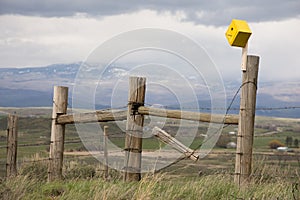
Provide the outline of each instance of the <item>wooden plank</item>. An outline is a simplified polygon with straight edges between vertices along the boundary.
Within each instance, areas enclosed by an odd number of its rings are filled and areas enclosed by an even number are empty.
[[[223,115],[213,115],[206,113],[192,112],[188,111],[174,110],[170,110],[157,108],[147,107],[142,106],[138,108],[138,112],[141,114],[145,115],[149,115],[161,117],[190,120],[195,121],[205,122],[216,123],[222,123],[236,125],[238,124],[238,117],[235,115],[228,115],[224,117]]]
[[[7,137],[7,153],[6,172],[6,176],[9,177],[16,176],[17,174],[17,146],[18,128],[17,130],[18,117],[10,114],[8,117]]]
[[[57,118],[57,123],[60,124],[65,124],[82,123],[101,122],[115,121],[119,121],[126,120],[127,118],[127,111],[114,111],[108,110],[110,111],[99,111],[87,113],[70,114],[60,115]]]
[[[154,127],[152,133],[161,140],[165,143],[169,145],[173,148],[179,152],[184,154],[187,158],[188,157],[194,161],[196,161],[200,158],[199,157],[198,155],[194,155],[194,151],[188,147],[187,147],[175,138],[173,137],[165,131],[157,127]]]
[[[235,168],[235,173],[234,180],[236,184],[240,186],[247,183],[249,179],[251,173],[252,163],[252,157],[254,129],[256,102],[257,83],[259,63],[259,56],[247,56],[247,70],[243,71],[242,80],[242,84],[240,106],[239,123],[237,139],[236,161]]]
[[[51,136],[49,160],[48,177],[48,181],[52,181],[61,179],[62,177],[63,157],[64,147],[65,129],[65,125],[63,124],[59,124],[56,122],[59,115],[66,114],[67,110],[68,100],[68,87],[56,86],[54,87],[53,106],[52,119]]]
[[[128,107],[127,118],[126,131],[125,144],[124,175],[124,181],[139,181],[141,178],[141,171],[142,141],[142,137],[144,120],[144,116],[138,113],[138,106],[144,105],[146,85],[146,78],[142,77],[129,77],[129,84]]]

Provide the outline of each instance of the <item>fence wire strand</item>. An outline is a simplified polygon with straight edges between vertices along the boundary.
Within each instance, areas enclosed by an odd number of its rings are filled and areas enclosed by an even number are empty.
[[[234,102],[236,98],[243,86],[247,84],[254,84],[256,88],[257,86],[253,81],[248,81],[239,86],[239,87],[233,96],[227,108],[216,108],[202,107],[198,108],[186,107],[182,107],[181,110],[196,110],[201,111],[226,110],[223,120],[224,123],[226,117],[230,111],[235,110],[239,110],[239,108],[232,108]],[[192,155],[206,142],[211,138],[208,138],[199,144],[193,151],[189,156],[182,156],[174,162],[169,165],[165,166],[165,167],[155,171],[157,173],[166,169],[174,165],[175,165],[184,160],[188,160],[188,157]],[[283,154],[261,153],[253,152],[253,155],[260,156],[274,157],[278,157],[278,159],[282,157],[296,157],[299,163],[299,154]],[[86,141],[90,139],[91,141],[95,141],[95,139],[99,139],[101,136],[97,137],[85,137],[71,138],[63,142],[66,144],[71,144],[82,143],[83,140]],[[300,106],[285,106],[281,107],[257,107],[256,110],[268,111],[269,110],[285,110],[300,109]],[[18,147],[23,147],[44,146],[49,145],[53,142],[58,142],[56,141],[49,141],[45,142],[39,143],[17,144]],[[25,160],[18,161],[18,164],[25,163],[45,162],[50,160],[50,158],[45,158],[34,160],[30,160],[30,157],[29,160],[23,159]],[[119,133],[111,133],[107,136],[110,138],[126,138],[126,131],[123,131]],[[235,155],[235,152],[210,152],[211,155]],[[95,111],[121,110],[126,108],[129,106],[127,105],[114,108],[109,108]],[[85,155],[67,155],[65,156],[85,157],[92,157],[94,154],[89,154]],[[255,173],[250,176],[257,177],[262,177],[266,175],[262,174],[255,174]],[[215,132],[217,133],[221,130],[229,125],[223,125]],[[296,173],[295,176],[283,176],[286,178],[291,178],[300,177]],[[219,172],[219,174],[228,174],[233,175],[236,173],[226,172]],[[0,162],[1,167],[8,165],[4,162]],[[165,108],[175,109],[175,107],[169,106],[165,106]],[[0,147],[0,149],[7,148],[9,146],[5,145]],[[284,177],[275,175],[271,177],[277,178],[276,177],[282,178]],[[152,139],[156,137],[151,137],[149,138],[142,138],[145,139]],[[144,105],[155,106],[150,104],[145,103]],[[218,174],[217,172],[212,175]],[[130,144],[131,142],[131,136],[130,138]],[[123,150],[119,151],[123,153]],[[28,117],[27,115],[23,117]],[[127,157],[127,162],[129,159]],[[213,133],[211,137],[214,135]]]

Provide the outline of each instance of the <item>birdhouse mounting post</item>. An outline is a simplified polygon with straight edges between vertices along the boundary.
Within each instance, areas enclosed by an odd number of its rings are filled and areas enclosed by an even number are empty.
[[[245,47],[242,48],[242,60],[241,69],[242,71],[246,71],[247,67],[246,69],[247,65],[247,61],[248,49],[248,42],[247,42]]]
[[[228,41],[231,46],[240,47],[242,47],[242,62],[241,67],[242,71],[246,71],[246,67],[248,50],[248,40],[250,37],[252,33],[246,21],[242,20],[233,19],[226,32],[225,35]]]

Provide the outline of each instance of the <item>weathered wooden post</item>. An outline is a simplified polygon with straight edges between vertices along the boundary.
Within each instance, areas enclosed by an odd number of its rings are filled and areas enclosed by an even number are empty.
[[[240,107],[239,122],[237,140],[236,160],[235,169],[235,175],[234,180],[237,185],[242,185],[248,181],[251,173],[252,163],[252,154],[254,131],[255,114],[256,104],[257,80],[258,76],[259,60],[259,56],[247,56],[247,64],[246,71],[243,71],[242,85],[241,92]]]
[[[108,134],[107,132],[108,126],[104,126],[104,130],[103,135],[104,133],[103,142],[104,158],[104,178],[107,179],[109,175],[108,170],[108,155],[107,146]]]
[[[18,117],[15,115],[11,115],[11,113],[8,117],[7,137],[7,153],[6,172],[6,176],[9,177],[16,176],[17,174],[17,142],[18,132],[17,127]]]
[[[68,100],[68,87],[56,86],[54,87],[53,104],[52,120],[51,135],[50,147],[49,162],[48,177],[48,181],[52,181],[61,179],[62,177],[63,156],[64,148],[65,126],[64,124],[58,124],[57,122],[57,118],[59,115],[66,114],[67,110]]]
[[[143,126],[144,120],[144,116],[138,113],[138,107],[144,105],[145,94],[146,86],[146,78],[142,77],[129,77],[129,85],[128,108],[126,129],[125,147],[124,172],[124,181],[139,181],[141,178],[141,164],[142,142]]]

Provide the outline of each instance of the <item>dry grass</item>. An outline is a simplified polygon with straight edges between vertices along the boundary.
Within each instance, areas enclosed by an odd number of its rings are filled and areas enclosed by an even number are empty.
[[[300,199],[299,182],[284,181],[284,179],[277,179],[267,181],[259,180],[254,178],[247,186],[239,190],[233,182],[231,175],[209,175],[200,177],[188,178],[181,177],[175,178],[170,178],[166,174],[149,175],[145,175],[140,182],[126,183],[120,180],[105,181],[101,178],[79,179],[78,178],[59,182],[48,183],[24,176],[18,176],[2,182],[0,192],[0,199],[14,200],[17,199],[70,199],[74,200],[79,199],[117,199],[121,200],[134,199],[141,199],[145,200],[156,199],[160,200],[171,199],[232,199],[296,199]]]

